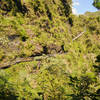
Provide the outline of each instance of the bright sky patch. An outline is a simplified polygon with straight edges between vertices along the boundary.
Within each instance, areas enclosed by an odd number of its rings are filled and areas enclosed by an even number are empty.
[[[92,5],[93,1],[94,0],[73,0],[72,11],[74,14],[83,14],[88,11],[90,12],[94,12],[98,10]]]

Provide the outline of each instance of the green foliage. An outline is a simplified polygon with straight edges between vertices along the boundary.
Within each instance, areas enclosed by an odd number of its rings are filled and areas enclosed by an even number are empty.
[[[99,76],[100,72],[100,66],[99,62],[100,58],[100,22],[99,17],[100,11],[93,13],[87,12],[86,14],[77,16],[71,14],[71,0],[16,0],[16,2],[13,0],[0,0],[0,4],[2,4],[0,11],[1,15],[0,16],[0,68],[7,64],[11,64],[10,68],[0,70],[0,100],[99,100],[100,86],[100,80]],[[14,65],[11,63],[18,60],[15,59],[23,59],[27,62],[21,62]],[[85,30],[85,33],[74,41],[71,40],[78,35]],[[27,61],[26,58],[33,58],[33,61]],[[19,7],[20,4],[20,9]]]
[[[87,97],[89,99],[92,100],[96,97],[94,92],[95,92],[94,88],[92,87],[94,87],[94,83],[96,82],[95,76],[93,77],[89,76],[91,77],[87,76],[81,76],[80,78],[76,77],[70,77],[70,81],[69,85],[71,86],[73,91],[74,91],[74,94],[71,94],[71,95],[73,99],[74,100],[84,100],[85,99],[86,100]],[[90,75],[92,75],[91,73]]]
[[[13,87],[12,88],[12,84],[8,82],[8,80],[9,76],[7,75],[6,77],[5,73],[2,72],[0,72],[0,96],[0,100],[11,100],[15,99],[16,100],[17,96]],[[2,76],[1,74],[2,73]]]
[[[100,9],[100,0],[94,0],[93,5],[95,7],[98,9]]]
[[[38,79],[38,83],[43,92],[44,99],[47,100],[56,100],[54,99],[58,100],[61,99],[59,100],[63,100],[67,98],[65,94],[66,94],[67,90],[66,83],[67,85],[68,77],[67,79],[66,74],[64,70],[65,70],[65,66],[61,67],[62,66],[58,65],[60,63],[58,63],[61,59],[60,60],[58,59],[51,58],[51,59],[49,58],[45,61],[50,64],[45,64],[44,67],[43,65],[40,72],[36,78]],[[62,62],[61,65],[64,65]],[[50,59],[50,63],[49,62]]]

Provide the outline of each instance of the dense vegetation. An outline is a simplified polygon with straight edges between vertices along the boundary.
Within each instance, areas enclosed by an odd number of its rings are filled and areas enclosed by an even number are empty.
[[[94,0],[93,5],[95,7],[98,9],[100,9],[100,0]]]
[[[71,8],[72,0],[0,0],[0,59],[0,100],[100,100],[100,11],[93,13],[88,12],[83,15],[76,16],[72,14]],[[78,35],[83,32],[81,36]],[[80,36],[77,38],[75,37]]]

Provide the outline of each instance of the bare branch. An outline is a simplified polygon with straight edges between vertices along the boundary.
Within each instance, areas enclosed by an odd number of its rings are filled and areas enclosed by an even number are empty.
[[[79,35],[72,39],[72,41],[74,41],[84,34],[86,32],[86,28],[85,26],[83,33],[82,31]]]

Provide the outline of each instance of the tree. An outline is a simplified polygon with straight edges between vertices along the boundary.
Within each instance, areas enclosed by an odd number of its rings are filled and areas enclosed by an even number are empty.
[[[95,7],[99,10],[100,10],[100,0],[94,0],[93,5]]]

